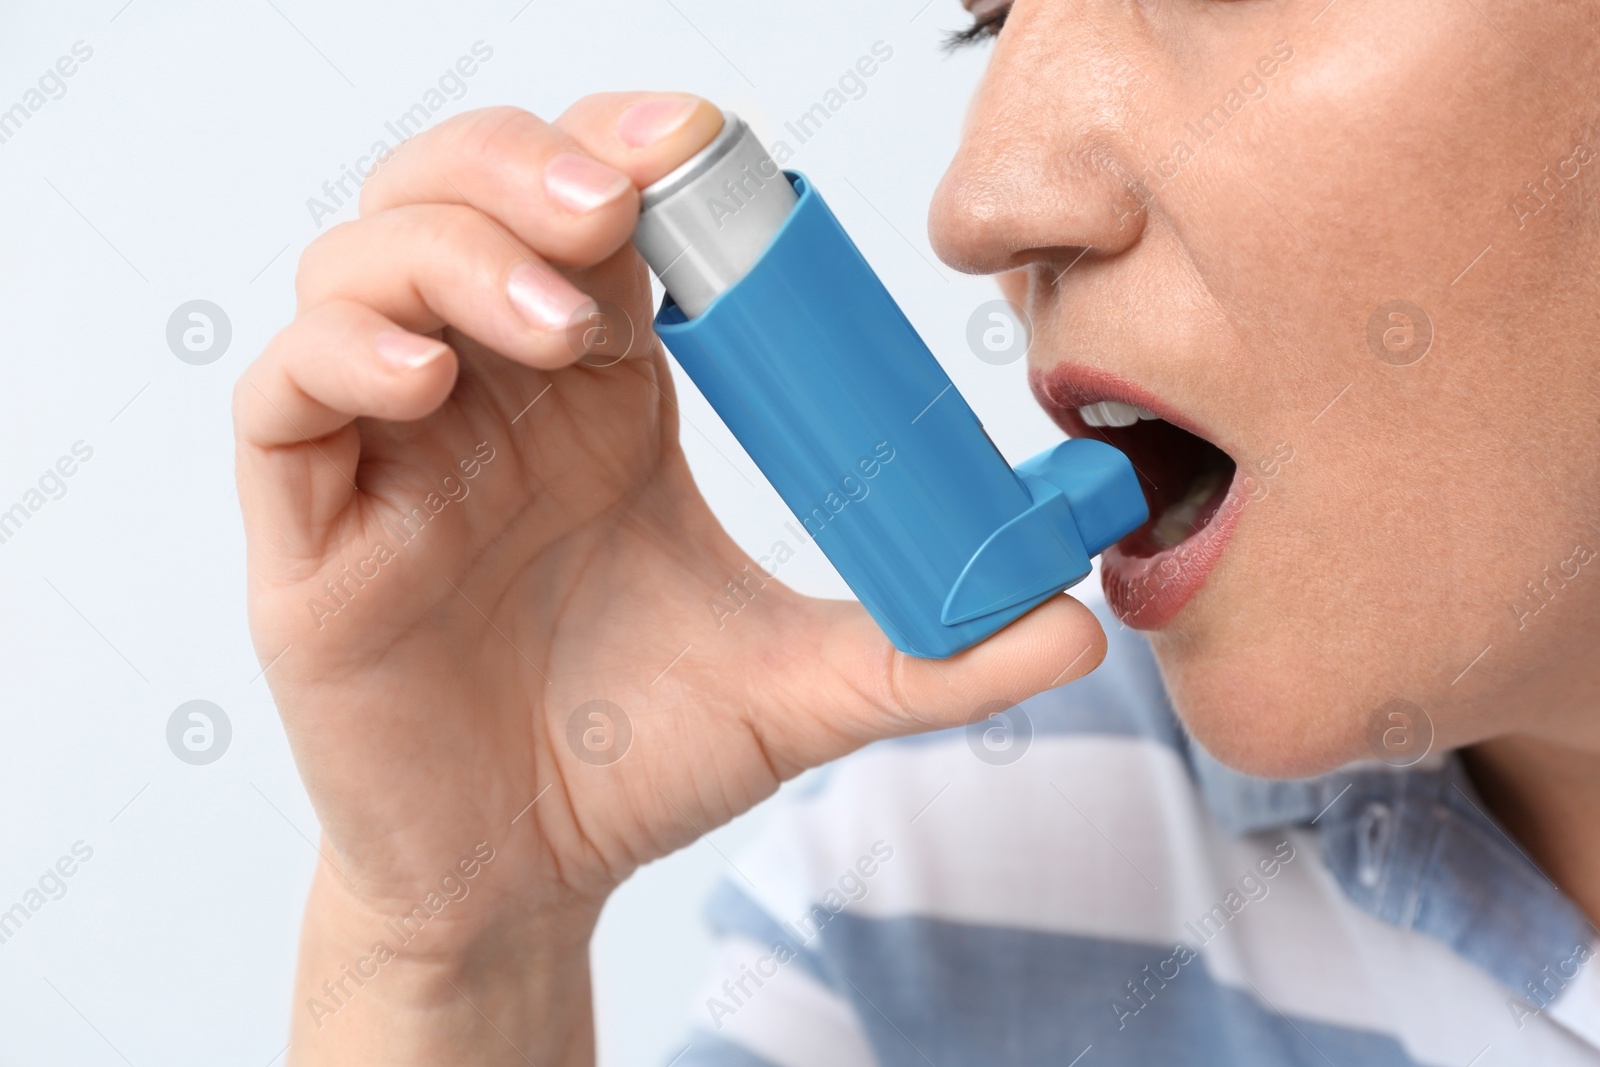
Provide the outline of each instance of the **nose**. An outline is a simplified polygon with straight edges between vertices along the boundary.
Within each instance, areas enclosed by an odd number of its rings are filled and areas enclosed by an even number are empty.
[[[1134,146],[1135,98],[1145,80],[1130,58],[1139,43],[1102,14],[1091,24],[1087,9],[1103,5],[1037,3],[1020,0],[1012,8],[966,118],[961,145],[936,190],[929,212],[930,241],[939,258],[964,273],[993,274],[1038,264],[1063,272],[1081,259],[1115,256],[1135,245],[1146,225],[1149,199],[1137,177]]]

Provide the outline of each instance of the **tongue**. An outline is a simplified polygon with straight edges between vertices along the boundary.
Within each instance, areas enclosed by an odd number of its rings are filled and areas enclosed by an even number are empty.
[[[1215,468],[1207,468],[1195,477],[1182,497],[1167,505],[1149,529],[1149,540],[1160,549],[1171,548],[1179,544],[1205,525],[1220,504],[1220,491],[1226,488],[1226,472]]]

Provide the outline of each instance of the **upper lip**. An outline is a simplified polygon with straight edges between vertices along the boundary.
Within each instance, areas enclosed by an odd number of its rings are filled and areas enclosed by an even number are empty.
[[[1087,436],[1091,429],[1078,413],[1078,408],[1103,400],[1117,401],[1146,409],[1165,421],[1222,448],[1216,437],[1197,420],[1173,407],[1168,401],[1136,383],[1106,369],[1080,364],[1062,363],[1048,368],[1030,368],[1029,385],[1038,402],[1073,436]]]

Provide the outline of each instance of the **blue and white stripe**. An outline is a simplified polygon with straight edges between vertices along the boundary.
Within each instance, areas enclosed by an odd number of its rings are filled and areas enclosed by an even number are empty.
[[[1113,644],[1105,665],[1086,679],[1023,703],[1033,735],[1022,757],[1008,763],[979,759],[966,729],[875,745],[822,771],[788,797],[707,908],[720,945],[712,973],[695,1000],[691,1046],[674,1067],[1031,1064],[1093,1066],[1165,1063],[1253,1065],[1600,1065],[1600,998],[1594,928],[1489,819],[1454,757],[1436,758],[1406,770],[1364,765],[1313,780],[1273,783],[1226,770],[1188,741],[1169,709],[1146,642],[1105,619]]]

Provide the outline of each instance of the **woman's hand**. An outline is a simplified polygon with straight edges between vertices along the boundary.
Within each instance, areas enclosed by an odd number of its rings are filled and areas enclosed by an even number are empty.
[[[1089,611],[1059,596],[981,646],[944,662],[899,655],[857,604],[803,598],[760,573],[723,531],[695,487],[680,448],[672,381],[654,333],[648,272],[627,242],[638,214],[638,189],[668,173],[716,135],[721,113],[692,96],[632,93],[588,96],[551,124],[509,107],[467,113],[405,143],[364,185],[360,217],[319,237],[301,257],[297,313],[235,389],[238,480],[248,536],[253,637],[326,838],[305,926],[295,1017],[295,1062],[581,1062],[592,1056],[585,945],[602,901],[637,866],[675,850],[771,794],[783,779],[879,738],[963,722],[986,700],[1015,701],[1093,668],[1105,641]],[[750,603],[720,623],[710,606],[731,579],[745,579]]]

